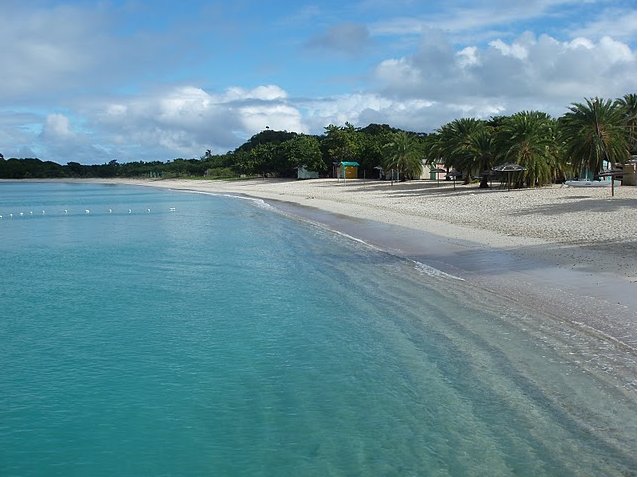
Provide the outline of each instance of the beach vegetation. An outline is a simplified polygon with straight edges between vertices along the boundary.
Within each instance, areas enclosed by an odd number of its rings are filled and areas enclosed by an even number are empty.
[[[355,161],[360,164],[359,171],[360,175],[365,178],[384,176],[384,165],[386,158],[386,152],[385,145],[393,141],[393,135],[401,131],[386,124],[371,124],[358,130],[358,154]],[[414,137],[419,137],[415,132]]]
[[[397,171],[398,178],[401,180],[418,178],[422,171],[422,161],[423,153],[418,141],[415,136],[404,131],[393,133],[391,142],[386,143],[385,147],[386,155],[384,165],[386,170]]]
[[[316,137],[302,134],[294,137],[282,143],[281,146],[282,153],[286,161],[295,168],[303,167],[310,171],[325,172],[328,168],[323,158],[320,146],[320,140]]]
[[[520,187],[524,185],[531,187],[543,186],[554,181],[559,160],[556,135],[557,125],[556,120],[545,113],[536,111],[518,113],[504,119],[496,134],[496,146],[500,163],[514,163],[526,168],[516,176],[514,185]]]
[[[625,126],[629,149],[628,150],[630,155],[637,155],[637,102],[637,95],[633,93],[624,95],[622,98],[618,98],[614,103],[615,107],[619,108],[623,117],[623,121]]]
[[[474,118],[460,118],[447,123],[437,130],[433,136],[427,139],[428,147],[426,157],[431,164],[443,163],[449,172],[451,168],[462,175],[466,184],[470,183],[473,177],[481,174],[492,165],[494,158],[493,131],[486,121]],[[487,178],[483,184],[487,185]]]
[[[631,134],[627,127],[628,120],[624,103],[618,101],[614,102],[609,99],[594,98],[586,99],[585,103],[573,103],[566,114],[561,117],[559,121],[566,159],[571,162],[578,171],[589,171],[597,178],[599,172],[603,170],[603,161],[611,164],[627,162],[630,155],[630,148]]]
[[[338,126],[331,124],[325,127],[325,133],[321,142],[323,151],[328,160],[331,164],[344,161],[347,162],[358,162],[360,145],[359,135],[355,127],[351,124],[346,122],[345,126]]]
[[[477,129],[470,134],[464,148],[469,168],[472,173],[475,173],[481,177],[479,188],[488,188],[488,180],[490,173],[490,169],[495,165],[496,155],[496,146],[494,130],[487,122],[483,122]]]

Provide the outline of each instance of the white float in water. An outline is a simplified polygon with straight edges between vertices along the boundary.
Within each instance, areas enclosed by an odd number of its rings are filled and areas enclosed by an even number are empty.
[[[86,209],[85,212],[86,214],[90,214],[90,210],[88,209]]]
[[[107,209],[109,210],[109,214],[112,213],[112,209],[111,208]]]
[[[68,210],[66,208],[64,211],[65,215],[67,215],[68,214]]]
[[[128,213],[131,214],[132,213],[131,209],[128,209]]]
[[[175,207],[171,207],[170,209],[169,207],[169,211],[173,212],[177,209]]]

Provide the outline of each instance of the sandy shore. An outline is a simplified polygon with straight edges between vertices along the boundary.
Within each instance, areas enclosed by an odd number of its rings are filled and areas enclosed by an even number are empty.
[[[398,183],[352,180],[345,183],[333,179],[303,180],[245,180],[241,181],[165,180],[152,181],[118,180],[130,184],[225,194],[239,194],[278,202],[278,207],[288,213],[322,223],[372,244],[433,266],[463,278],[491,292],[514,295],[516,300],[534,307],[541,306],[559,319],[570,321],[601,333],[636,350],[636,187],[617,187],[613,199],[609,189],[560,186],[524,190],[478,189],[476,185],[466,186],[424,181]]]
[[[319,180],[291,181],[272,180],[220,181],[171,180],[132,182],[161,187],[246,195],[266,199],[290,202],[352,217],[367,219],[433,233],[444,237],[461,238],[491,247],[510,249],[533,246],[548,245],[541,258],[547,259],[546,253],[552,252],[557,263],[565,266],[614,273],[633,281],[636,279],[636,187],[617,187],[613,199],[609,189],[556,186],[539,189],[514,190],[510,191],[497,189],[481,190],[474,185],[466,186],[419,181],[392,184],[378,181],[349,181],[345,184],[332,179]]]

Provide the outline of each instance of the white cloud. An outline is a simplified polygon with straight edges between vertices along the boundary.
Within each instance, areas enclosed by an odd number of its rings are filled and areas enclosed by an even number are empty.
[[[287,92],[275,85],[263,85],[250,89],[231,87],[220,93],[211,93],[194,86],[179,86],[160,91],[96,105],[85,113],[91,117],[96,129],[104,131],[104,141],[116,143],[122,160],[136,160],[134,156],[148,156],[154,154],[156,159],[163,160],[175,157],[199,157],[207,148],[220,153],[234,148],[267,126],[272,129],[306,132],[307,128],[298,109],[287,102]],[[146,145],[150,151],[141,152],[139,147],[128,147],[128,145]]]
[[[264,104],[259,105],[240,107],[238,113],[244,132],[250,135],[254,134],[262,130],[267,126],[272,129],[292,131],[302,133],[307,132],[307,127],[303,124],[300,112],[295,107],[284,104]]]
[[[510,45],[506,44],[499,39],[497,39],[489,43],[490,46],[496,49],[504,56],[509,56],[515,58],[519,60],[524,60],[528,57],[528,52],[527,48],[523,45],[519,43],[514,43]]]
[[[232,101],[253,99],[264,100],[271,100],[284,99],[287,97],[287,93],[282,89],[275,85],[266,85],[262,86],[259,86],[251,90],[249,90],[239,87],[231,87],[226,90],[223,96],[223,101]]]
[[[547,35],[536,36],[528,32],[512,41],[494,40],[487,47],[467,46],[456,52],[442,35],[428,35],[421,48],[413,56],[384,60],[378,65],[375,73],[383,94],[389,97],[420,98],[443,104],[458,102],[480,104],[485,99],[511,113],[521,109],[538,109],[551,104],[550,113],[559,115],[571,102],[580,100],[584,97],[598,96],[614,98],[636,90],[636,58],[629,46],[609,37],[603,37],[598,41],[580,38],[569,41],[560,41]],[[474,108],[477,112],[485,108]]]
[[[55,140],[62,139],[66,139],[73,136],[68,117],[61,114],[49,114],[44,125],[42,133],[44,137]]]
[[[459,63],[461,67],[473,66],[479,64],[479,60],[477,54],[478,50],[477,47],[467,47],[456,53],[459,59]]]
[[[379,80],[391,88],[394,87],[403,89],[409,87],[415,88],[419,86],[422,76],[420,69],[408,58],[399,58],[397,59],[390,59],[382,61],[376,68],[376,75]]]

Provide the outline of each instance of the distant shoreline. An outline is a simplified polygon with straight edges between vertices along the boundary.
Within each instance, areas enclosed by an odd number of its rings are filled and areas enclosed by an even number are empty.
[[[114,183],[254,197],[269,201],[288,214],[321,224],[402,256],[428,264],[492,292],[507,294],[523,304],[541,309],[556,317],[599,332],[636,352],[636,187],[618,187],[614,199],[609,190],[597,188],[586,189],[561,186],[507,191],[500,189],[480,190],[476,186],[420,181],[399,183],[353,180],[345,184],[333,178],[301,181],[266,179],[228,181],[194,180],[78,179],[85,182]]]

